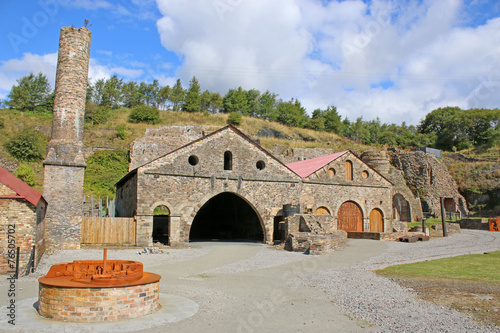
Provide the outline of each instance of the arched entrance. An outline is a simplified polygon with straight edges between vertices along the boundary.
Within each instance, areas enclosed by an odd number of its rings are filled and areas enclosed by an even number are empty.
[[[221,240],[244,241],[263,241],[264,237],[263,230],[259,216],[249,203],[234,193],[225,192],[215,196],[206,202],[198,212],[193,221],[190,231],[189,241],[204,240]]]
[[[314,214],[317,215],[322,215],[327,214],[325,215],[330,215],[330,210],[329,212],[328,208],[321,206],[322,207],[318,207],[315,211]]]
[[[363,231],[363,214],[361,209],[358,204],[352,201],[348,201],[343,203],[339,209],[338,214],[338,224],[337,228],[340,230],[351,231]]]
[[[403,195],[399,193],[398,193],[394,195],[393,200],[393,219],[397,221],[411,222],[411,211],[409,202],[405,199]]]
[[[153,235],[152,233],[153,242],[159,242],[166,245],[169,243],[169,233],[170,215],[170,211],[167,206],[162,205],[158,205],[160,206],[155,207],[153,214],[154,214],[153,219]]]
[[[373,209],[370,213],[370,232],[383,232],[384,230],[383,218],[383,214],[381,210],[377,209]]]

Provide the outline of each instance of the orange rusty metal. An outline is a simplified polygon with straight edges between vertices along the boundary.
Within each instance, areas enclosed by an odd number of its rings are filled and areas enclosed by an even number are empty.
[[[83,260],[57,264],[52,266],[46,276],[39,278],[39,282],[46,285],[61,287],[117,287],[139,285],[160,281],[161,276],[157,274],[147,272],[143,272],[143,264],[137,261],[119,260],[107,260],[107,249],[104,249],[103,260]]]
[[[500,217],[497,217],[489,219],[489,230],[492,231],[499,232],[500,230]]]

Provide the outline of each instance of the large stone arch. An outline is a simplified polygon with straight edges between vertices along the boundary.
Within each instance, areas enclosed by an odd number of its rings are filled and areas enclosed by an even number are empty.
[[[393,210],[393,220],[406,222],[410,222],[412,221],[412,217],[411,206],[410,202],[403,194],[398,192],[394,194],[392,202]]]
[[[240,194],[233,192],[226,191],[211,195],[199,204],[190,215],[187,237],[189,241],[202,239],[207,240],[213,239],[228,240],[267,241],[266,229],[261,214],[251,202]]]

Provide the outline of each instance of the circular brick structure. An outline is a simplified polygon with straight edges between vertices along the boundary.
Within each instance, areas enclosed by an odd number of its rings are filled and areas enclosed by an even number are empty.
[[[47,275],[39,279],[38,311],[40,315],[54,320],[76,322],[97,322],[121,320],[139,317],[155,312],[161,307],[159,300],[159,275],[142,271],[142,263],[135,261],[123,261],[119,260],[109,261],[105,259],[101,261],[75,261],[71,263],[63,263],[52,266]]]

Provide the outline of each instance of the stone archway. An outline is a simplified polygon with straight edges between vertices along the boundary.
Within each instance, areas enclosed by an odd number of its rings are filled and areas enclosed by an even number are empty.
[[[337,217],[337,227],[339,230],[352,231],[363,231],[363,214],[361,209],[359,205],[352,201],[346,201],[340,206]]]
[[[229,192],[223,192],[209,199],[198,211],[191,225],[189,237],[190,241],[204,240],[245,241],[264,241],[264,233],[260,216],[251,204],[237,194]]]
[[[323,206],[321,206],[317,208],[314,213],[316,215],[331,215],[329,210],[327,210],[329,209]]]
[[[393,219],[397,221],[410,222],[411,222],[411,209],[410,204],[405,198],[402,194],[398,193],[393,196]]]

